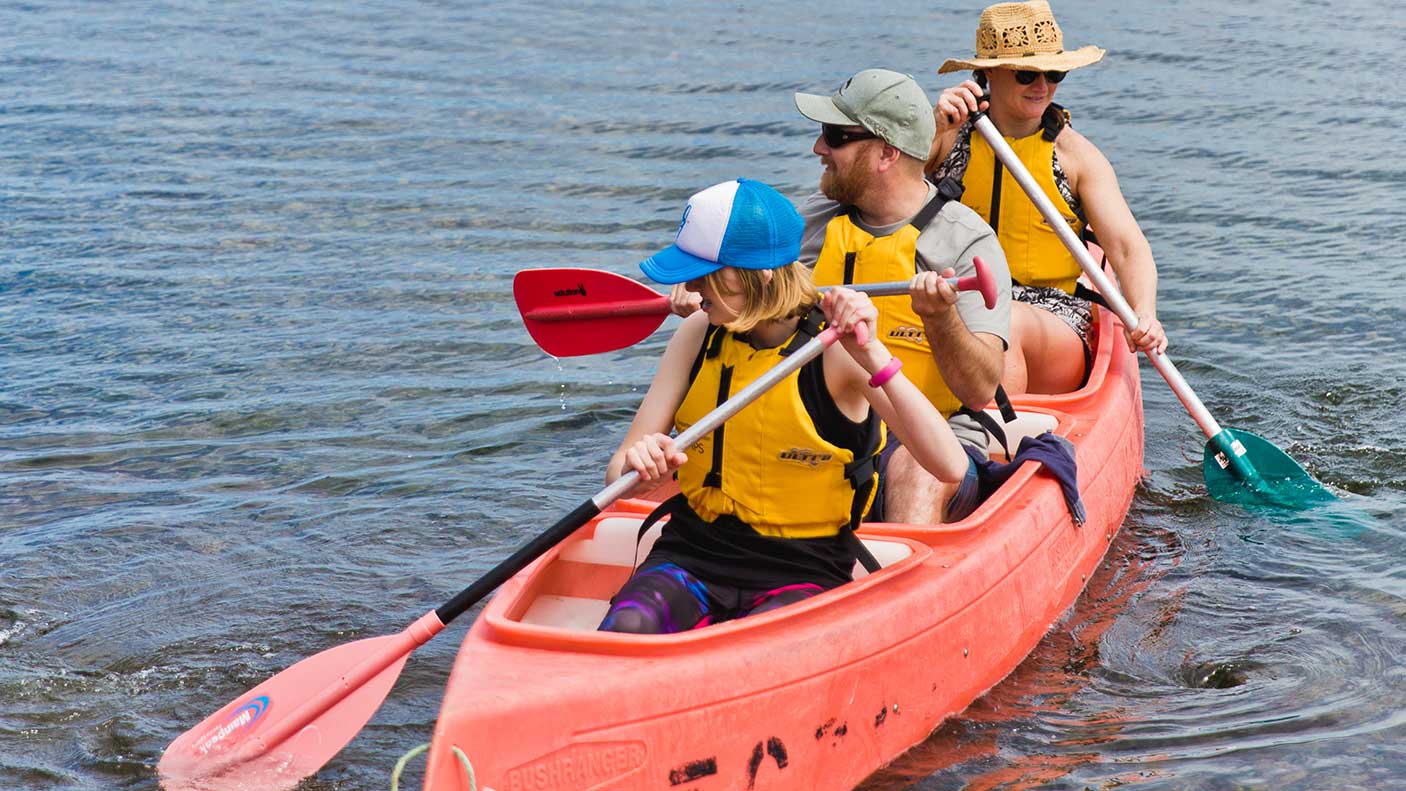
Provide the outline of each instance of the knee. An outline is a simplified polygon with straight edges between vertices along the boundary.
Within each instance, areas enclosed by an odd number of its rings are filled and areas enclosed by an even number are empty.
[[[662,624],[656,614],[637,607],[626,606],[618,608],[613,608],[607,615],[598,628],[599,631],[638,634],[658,634],[663,631]]]
[[[889,521],[922,524],[936,522],[940,513],[943,500],[944,484],[927,473],[911,456],[906,454],[906,449],[901,449],[894,457],[885,475],[892,475],[886,482],[885,519]],[[904,457],[900,463],[900,453]]]
[[[747,615],[755,615],[767,612],[808,599],[821,592],[820,586],[807,586],[803,589],[789,591],[767,598],[748,611]]]

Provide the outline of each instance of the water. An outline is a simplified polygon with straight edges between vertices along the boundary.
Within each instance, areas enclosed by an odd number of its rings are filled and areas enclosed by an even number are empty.
[[[168,741],[249,686],[329,646],[398,629],[447,598],[599,487],[605,457],[626,428],[666,334],[619,353],[554,362],[523,332],[510,296],[512,273],[529,266],[594,266],[632,275],[639,257],[668,242],[687,194],[739,174],[768,181],[798,200],[815,185],[814,128],[793,111],[792,91],[826,92],[855,70],[880,64],[914,73],[935,96],[941,59],[969,52],[978,6],[683,3],[545,4],[36,2],[0,9],[7,44],[0,53],[0,297],[0,788],[155,789],[155,762]],[[1056,4],[1071,44],[1102,43],[1111,55],[1060,86],[1078,126],[1106,152],[1157,254],[1170,353],[1220,421],[1268,437],[1349,498],[1351,536],[1332,513],[1260,514],[1204,497],[1197,430],[1153,371],[1144,365],[1148,478],[1090,591],[1011,678],[866,788],[1388,789],[1405,785],[1406,577],[1399,564],[1406,510],[1403,209],[1401,15],[1368,1],[1145,4],[1116,15],[1091,0]],[[418,651],[375,721],[307,788],[384,789],[394,759],[429,736],[462,625]]]

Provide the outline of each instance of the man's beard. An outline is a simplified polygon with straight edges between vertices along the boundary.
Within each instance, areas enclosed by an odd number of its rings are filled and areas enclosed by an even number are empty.
[[[866,155],[855,159],[844,174],[836,165],[823,171],[820,180],[820,190],[829,199],[845,205],[855,204],[866,193],[873,180],[873,174]]]

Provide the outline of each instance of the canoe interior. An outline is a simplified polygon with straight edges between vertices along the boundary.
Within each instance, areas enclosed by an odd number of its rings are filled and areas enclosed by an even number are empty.
[[[544,571],[540,584],[526,592],[519,606],[509,611],[520,623],[576,631],[594,631],[607,612],[610,598],[649,552],[667,519],[660,520],[642,537],[638,534],[645,515],[615,510],[596,521],[591,536],[576,536],[562,547],[551,567]],[[1018,411],[1016,421],[1005,425],[1009,444],[1014,449],[1022,438],[1058,428],[1058,415],[1041,412]],[[905,543],[879,537],[865,537],[862,541],[883,567],[887,567],[910,556],[913,552]],[[1004,459],[1004,451],[994,437],[988,450],[993,459]],[[857,562],[852,575],[857,581],[869,573]],[[999,413],[991,410],[992,415],[999,421]]]

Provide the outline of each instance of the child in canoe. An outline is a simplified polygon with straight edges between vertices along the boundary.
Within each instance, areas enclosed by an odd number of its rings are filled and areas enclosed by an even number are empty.
[[[694,194],[685,209],[675,244],[641,263],[644,273],[661,284],[684,283],[702,296],[701,310],[684,320],[667,346],[657,372],[625,438],[607,468],[608,483],[631,469],[641,474],[640,491],[648,490],[677,469],[681,493],[655,513],[671,515],[652,551],[612,601],[600,630],[636,633],[671,633],[778,608],[850,581],[859,543],[853,534],[873,498],[885,421],[926,470],[942,481],[959,481],[968,469],[968,457],[932,403],[901,373],[901,364],[874,335],[877,310],[866,294],[840,288],[819,296],[808,269],[797,261],[804,222],[790,203],[766,184],[739,178]],[[690,448],[676,448],[670,429],[683,430],[817,334],[823,323],[838,330],[841,340],[758,398],[716,431]],[[934,290],[935,272],[917,274],[911,287]]]

